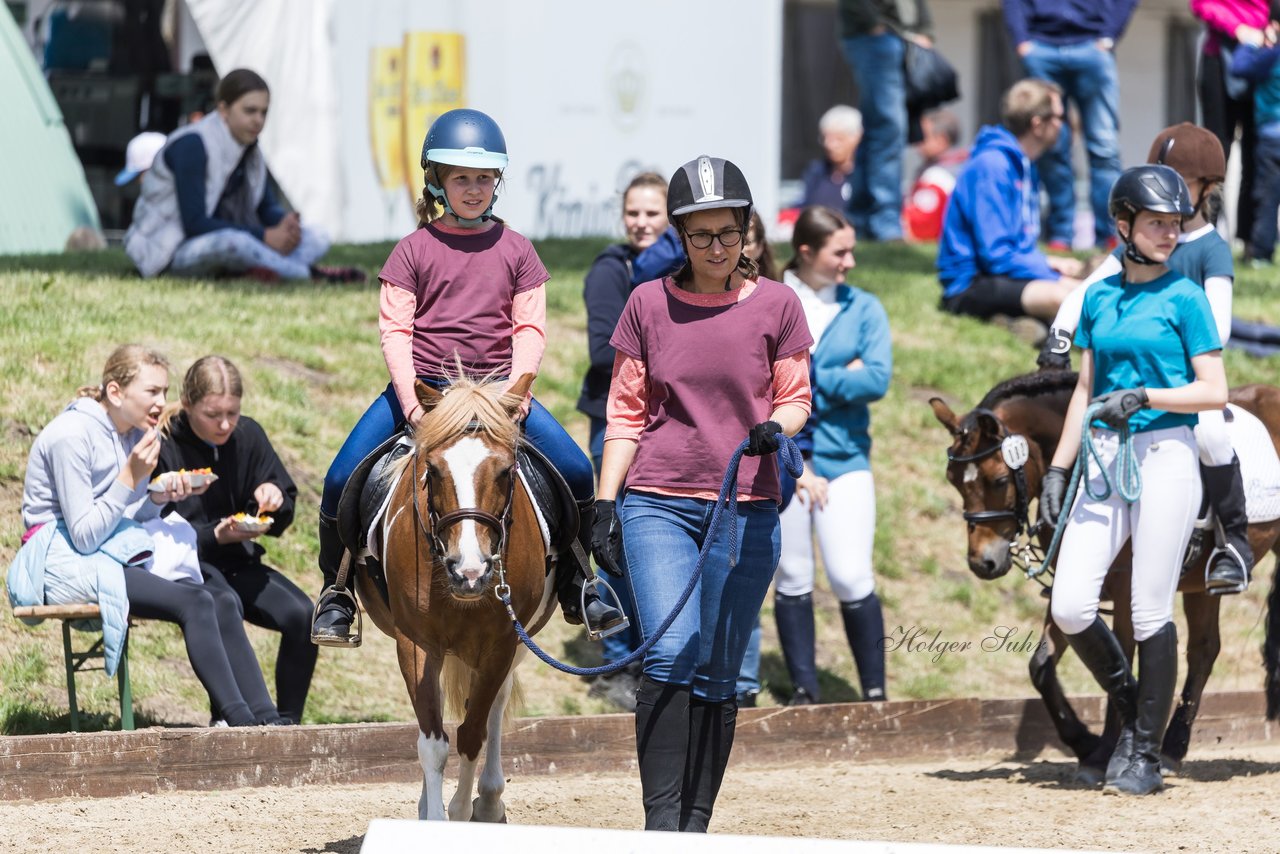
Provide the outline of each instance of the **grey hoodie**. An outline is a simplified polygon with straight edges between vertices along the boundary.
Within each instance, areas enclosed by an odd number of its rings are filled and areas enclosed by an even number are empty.
[[[131,491],[116,479],[133,449],[145,432],[135,428],[123,435],[118,432],[101,404],[90,398],[77,398],[42,430],[33,444],[28,459],[22,506],[24,528],[29,529],[37,524],[64,522],[72,544],[81,554],[92,554],[110,536],[124,517],[142,522],[159,515],[161,507],[148,499],[146,480]]]

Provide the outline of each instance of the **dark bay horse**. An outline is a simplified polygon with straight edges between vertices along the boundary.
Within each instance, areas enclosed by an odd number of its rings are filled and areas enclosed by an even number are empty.
[[[1015,564],[1029,561],[1028,540],[1046,548],[1053,532],[1033,523],[1028,504],[1039,495],[1041,480],[1056,448],[1077,375],[1070,371],[1043,371],[1010,379],[994,387],[976,408],[960,418],[939,397],[929,400],[935,415],[952,436],[946,476],[961,495],[968,529],[968,562],[970,570],[984,581],[1000,578]],[[1220,648],[1219,599],[1204,592],[1204,566],[1210,550],[1205,548],[1180,581],[1187,623],[1187,674],[1179,702],[1162,744],[1162,765],[1176,772],[1186,754],[1199,702]],[[1101,782],[1118,733],[1118,718],[1110,713],[1102,737],[1095,735],[1079,720],[1062,690],[1055,668],[1068,643],[1046,610],[1041,639],[1029,665],[1031,679],[1047,707],[1061,740],[1078,757],[1078,780],[1090,783]],[[1127,544],[1113,563],[1102,595],[1114,605],[1113,628],[1131,660],[1134,646],[1130,608],[1130,550]],[[1278,573],[1268,600],[1268,620],[1264,649],[1269,719],[1280,715],[1280,577]],[[1280,454],[1280,389],[1259,384],[1232,389],[1229,400],[1259,417]],[[1259,561],[1272,549],[1280,556],[1280,524],[1279,520],[1249,526],[1250,543]],[[1021,477],[1005,463],[1001,444],[1010,434],[1025,437],[1029,451]]]
[[[457,792],[448,805],[448,819],[505,822],[501,735],[504,712],[514,686],[514,668],[525,652],[494,589],[507,584],[514,610],[531,635],[545,625],[556,604],[545,547],[533,506],[518,476],[515,453],[521,435],[513,418],[532,382],[532,375],[525,375],[504,395],[497,384],[458,379],[442,393],[419,382],[415,390],[425,413],[416,430],[414,450],[392,466],[387,476],[394,480],[379,531],[388,598],[362,573],[357,580],[360,596],[376,626],[395,640],[399,662],[419,725],[418,753],[424,777],[418,817],[444,820],[443,775],[450,746],[442,723],[446,702],[452,716],[465,715],[457,731],[459,774]],[[471,801],[479,754],[488,741],[478,783],[478,797]]]

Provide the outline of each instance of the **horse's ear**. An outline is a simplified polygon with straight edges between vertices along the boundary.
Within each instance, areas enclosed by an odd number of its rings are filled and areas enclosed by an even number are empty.
[[[535,378],[534,374],[526,372],[518,377],[516,381],[503,393],[502,405],[513,415],[518,412],[525,399],[528,395]]]
[[[977,417],[977,423],[982,434],[999,437],[1003,431],[1001,423],[995,415],[989,412],[981,412]]]
[[[425,413],[429,413],[439,404],[443,397],[441,392],[419,380],[415,380],[414,388],[416,396]]]
[[[956,415],[942,399],[937,397],[933,397],[928,401],[938,421],[949,431],[952,436],[958,436],[961,432]]]

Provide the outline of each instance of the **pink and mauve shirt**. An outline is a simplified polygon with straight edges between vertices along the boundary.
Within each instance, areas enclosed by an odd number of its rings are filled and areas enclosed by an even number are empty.
[[[728,293],[693,294],[682,291],[670,278],[643,284],[632,293],[610,343],[619,353],[609,404],[606,439],[637,438],[634,427],[641,422],[635,458],[627,475],[628,488],[702,497],[716,497],[731,454],[754,424],[767,420],[777,406],[791,403],[809,411],[808,350],[813,342],[799,301],[791,288],[763,278]],[[743,457],[738,478],[739,492],[746,496],[781,500],[776,456]]]
[[[1216,56],[1220,54],[1223,41],[1234,42],[1236,29],[1242,24],[1261,30],[1266,28],[1270,16],[1267,0],[1190,0],[1189,4],[1192,14],[1209,25],[1203,49],[1204,56]]]
[[[538,371],[545,344],[545,283],[550,277],[528,239],[498,223],[483,231],[449,228],[435,222],[410,234],[398,243],[381,271],[380,324],[383,352],[401,408],[410,416],[417,404],[412,385],[415,376],[443,378],[455,370],[455,353],[467,373],[517,376]]]

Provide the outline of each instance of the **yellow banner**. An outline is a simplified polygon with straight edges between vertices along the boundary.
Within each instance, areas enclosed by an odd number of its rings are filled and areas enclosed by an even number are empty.
[[[422,146],[428,128],[437,117],[448,110],[463,107],[465,102],[465,48],[463,34],[454,32],[414,32],[405,34],[403,50],[404,83],[403,87],[402,136],[405,183],[413,203],[421,196],[423,185],[423,171],[421,165]]]
[[[398,45],[393,47],[375,47],[371,49],[370,59],[369,122],[371,151],[380,186],[385,190],[397,190],[406,184],[403,125],[402,117],[404,80],[402,47]]]

